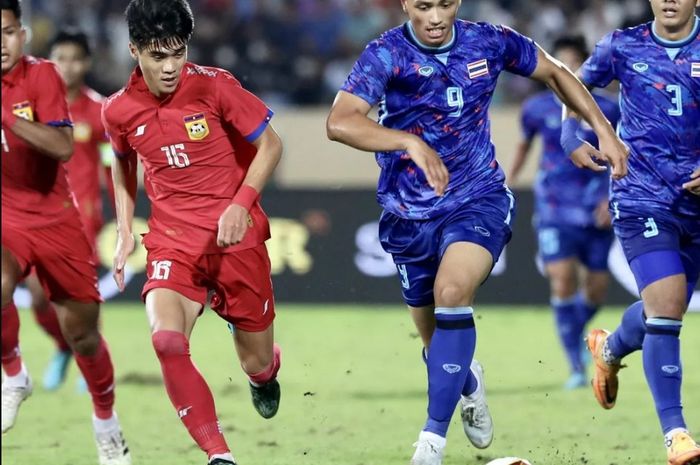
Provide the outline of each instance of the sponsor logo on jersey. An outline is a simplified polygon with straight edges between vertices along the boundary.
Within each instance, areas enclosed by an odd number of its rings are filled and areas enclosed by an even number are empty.
[[[16,116],[24,119],[30,121],[34,121],[33,112],[31,105],[29,101],[25,101],[12,105],[12,113]]]
[[[482,76],[489,75],[488,64],[486,59],[482,59],[468,64],[467,65],[468,74],[470,79],[474,79]]]
[[[435,69],[431,66],[424,66],[418,69],[419,74],[425,77],[428,77],[433,74],[434,70]]]
[[[146,124],[145,124],[137,127],[136,133],[135,136],[137,137],[142,136],[145,132]]]
[[[698,78],[700,78],[700,62],[695,62],[691,63],[691,77]]]
[[[84,122],[76,122],[74,126],[74,141],[82,143],[89,142],[91,135],[92,131],[90,125]]]
[[[633,64],[633,69],[638,72],[641,73],[642,73],[648,70],[649,66],[647,63],[639,62]]]
[[[204,113],[199,113],[184,117],[184,122],[188,135],[191,140],[201,140],[205,138],[209,133],[209,129],[205,117]]]

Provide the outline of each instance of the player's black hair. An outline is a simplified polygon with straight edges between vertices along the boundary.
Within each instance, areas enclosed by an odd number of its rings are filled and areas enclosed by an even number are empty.
[[[80,47],[83,51],[85,57],[91,56],[91,50],[87,35],[82,31],[75,29],[62,29],[54,36],[50,44],[50,49],[53,49],[55,46],[63,44],[72,44]]]
[[[187,0],[131,0],[126,9],[125,13],[131,42],[140,50],[153,46],[161,46],[168,49],[176,49],[188,42],[194,29],[194,18]]]
[[[575,50],[579,54],[581,61],[585,61],[589,55],[589,50],[584,36],[580,35],[564,35],[555,40],[552,49],[552,53],[555,54],[562,49],[566,48]]]
[[[0,0],[0,10],[11,10],[17,19],[20,20],[22,11],[21,8],[21,0]]]

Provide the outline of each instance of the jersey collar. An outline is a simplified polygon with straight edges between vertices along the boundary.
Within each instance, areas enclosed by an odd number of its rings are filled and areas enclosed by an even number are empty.
[[[23,55],[16,64],[10,72],[2,76],[2,82],[9,85],[15,85],[23,80],[26,74],[26,68],[27,58]]]
[[[700,18],[697,16],[695,16],[695,23],[693,28],[690,34],[685,38],[675,41],[671,41],[663,38],[659,36],[656,32],[656,21],[652,22],[650,26],[651,34],[652,39],[658,44],[664,47],[669,48],[680,48],[685,46],[693,42],[700,32]]]
[[[449,43],[446,44],[439,47],[433,47],[422,44],[416,36],[410,21],[407,21],[403,27],[404,36],[414,45],[424,53],[437,55],[445,53],[451,50],[456,42],[458,31],[455,23],[452,28],[452,37]]]

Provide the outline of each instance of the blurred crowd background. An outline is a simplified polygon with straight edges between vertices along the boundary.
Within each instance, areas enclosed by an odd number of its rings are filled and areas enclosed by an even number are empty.
[[[330,103],[365,44],[385,30],[403,23],[407,18],[402,11],[399,0],[191,0],[195,21],[195,33],[189,49],[189,60],[199,64],[217,66],[230,70],[250,89],[272,106],[320,105]],[[606,33],[615,28],[641,23],[652,18],[648,0],[464,0],[459,13],[460,18],[508,25],[533,38],[546,49],[561,34],[575,32],[584,34],[591,48]],[[94,53],[94,67],[88,83],[104,94],[110,94],[123,86],[134,65],[127,48],[128,34],[123,14],[129,0],[24,0],[25,20],[31,27],[31,54],[46,57],[48,44],[57,27],[72,26],[85,31],[91,39]],[[531,80],[504,75],[494,99],[496,104],[517,102],[533,91]]]

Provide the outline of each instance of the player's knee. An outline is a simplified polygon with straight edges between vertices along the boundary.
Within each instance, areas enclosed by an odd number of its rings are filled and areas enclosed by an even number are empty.
[[[99,332],[95,330],[86,331],[82,330],[72,330],[68,328],[65,332],[64,336],[74,352],[82,356],[90,356],[94,355],[99,347],[101,338]]]
[[[447,307],[455,307],[467,305],[470,305],[473,298],[473,290],[464,287],[454,282],[448,282],[442,283],[436,282],[434,292],[436,306]]]
[[[172,331],[157,331],[152,334],[152,344],[157,356],[160,359],[172,356],[186,355],[189,351],[189,345],[187,339],[183,333]]]

